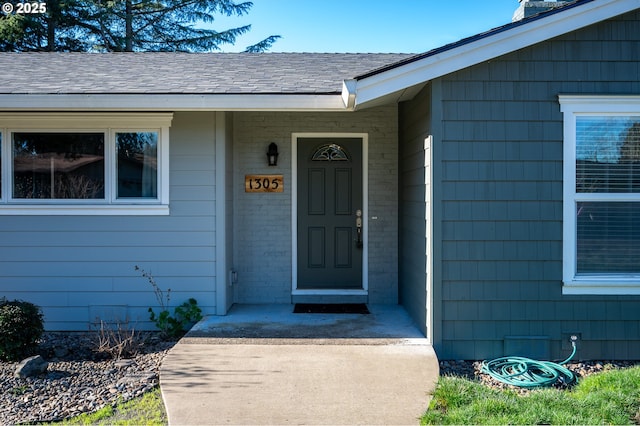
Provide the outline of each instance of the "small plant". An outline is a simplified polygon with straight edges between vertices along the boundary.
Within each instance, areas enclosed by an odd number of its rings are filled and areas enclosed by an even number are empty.
[[[201,310],[197,305],[197,301],[193,298],[190,299],[174,309],[173,317],[168,310],[163,310],[157,316],[151,307],[148,309],[151,321],[155,322],[158,329],[160,329],[165,337],[174,338],[178,338],[184,335],[187,330],[202,318]]]
[[[29,386],[25,385],[20,385],[22,386],[17,386],[9,390],[9,393],[15,396],[19,396],[23,395],[29,390]]]
[[[43,317],[40,308],[32,303],[18,300],[8,301],[4,298],[0,298],[0,359],[7,361],[18,361],[25,357],[32,355],[36,352],[39,340],[44,332]]]
[[[161,308],[158,314],[150,307],[148,311],[150,315],[150,320],[155,323],[157,327],[165,338],[181,338],[186,332],[192,326],[202,318],[202,312],[194,298],[190,298],[185,302],[175,308],[172,316],[169,309],[171,289],[167,289],[166,294],[157,284],[153,276],[140,267],[136,265],[135,270],[140,271],[143,277],[146,278],[152,287],[156,298]]]
[[[102,354],[106,354],[112,358],[117,359],[132,357],[136,355],[141,345],[141,341],[133,328],[128,328],[128,322],[122,322],[118,320],[112,325],[107,324],[101,319],[96,319],[97,331],[97,335],[95,343],[95,352]]]

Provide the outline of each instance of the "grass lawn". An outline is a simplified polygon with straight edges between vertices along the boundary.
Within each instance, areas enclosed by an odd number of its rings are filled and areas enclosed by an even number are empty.
[[[115,408],[109,407],[104,408],[94,413],[84,414],[56,424],[71,425],[144,425],[152,426],[167,425],[167,419],[164,404],[162,400],[160,389],[156,388],[154,391],[147,393],[142,396],[118,405]]]
[[[500,391],[470,380],[449,376],[440,378],[429,409],[421,419],[421,424],[475,424],[514,425],[547,424],[551,425],[640,424],[640,366],[608,371],[582,378],[572,390],[539,389],[522,396],[513,391]]]

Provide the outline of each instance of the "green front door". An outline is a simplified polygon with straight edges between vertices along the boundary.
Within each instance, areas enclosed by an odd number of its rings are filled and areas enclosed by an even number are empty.
[[[362,138],[299,138],[297,151],[298,183],[297,203],[298,221],[297,237],[298,241],[298,267],[297,288],[301,290],[355,290],[363,288],[362,277],[362,248],[363,234],[361,217],[363,208],[362,191]]]

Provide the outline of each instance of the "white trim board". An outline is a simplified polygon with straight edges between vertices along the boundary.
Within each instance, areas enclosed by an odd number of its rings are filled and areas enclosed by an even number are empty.
[[[640,295],[640,274],[577,274],[577,232],[576,203],[582,201],[630,201],[640,203],[637,193],[596,193],[576,192],[575,186],[576,178],[576,125],[578,117],[591,116],[640,116],[640,95],[564,95],[558,96],[563,117],[563,279],[562,294],[567,295]]]
[[[215,190],[216,208],[215,212],[216,216],[215,220],[216,270],[215,286],[216,292],[216,315],[225,315],[227,312],[227,292],[230,291],[228,284],[227,258],[226,243],[227,236],[226,209],[227,205],[226,190],[227,184],[226,179],[227,165],[225,161],[226,157],[227,142],[226,137],[226,124],[224,112],[215,112],[214,136],[215,154]]]
[[[5,143],[1,145],[0,158],[6,167],[2,167],[2,187],[0,193],[0,215],[170,215],[170,189],[169,160],[170,139],[169,132],[174,113],[100,113],[96,112],[74,113],[6,113],[0,112],[0,135]],[[104,180],[105,190],[104,197],[99,199],[38,199],[12,198],[13,173],[11,136],[13,132],[34,132],[32,131],[53,133],[62,132],[83,132],[100,133],[104,134],[105,154]],[[115,189],[117,185],[116,166],[116,133],[129,131],[148,131],[157,132],[158,139],[157,161],[158,165],[157,198],[118,198]]]
[[[368,165],[368,133],[350,133],[310,132],[308,133],[292,133],[292,152],[291,156],[292,166],[292,185],[291,208],[292,260],[292,295],[368,295],[368,206],[369,202],[368,195],[368,178],[369,174]],[[297,260],[298,256],[297,233],[297,184],[298,180],[297,159],[298,138],[358,138],[362,139],[362,163],[363,225],[363,240],[362,271],[363,289],[359,290],[303,290],[297,289]]]
[[[296,94],[292,95],[282,94],[188,94],[0,94],[0,111],[23,111],[27,110],[50,111],[163,111],[188,111],[192,110],[205,111],[254,111],[258,110],[279,111],[347,111],[341,94],[322,95],[318,94]]]

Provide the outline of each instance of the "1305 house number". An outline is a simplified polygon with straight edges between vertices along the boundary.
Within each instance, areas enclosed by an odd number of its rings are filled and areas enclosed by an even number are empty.
[[[283,192],[284,187],[283,182],[283,175],[245,175],[245,192]]]

